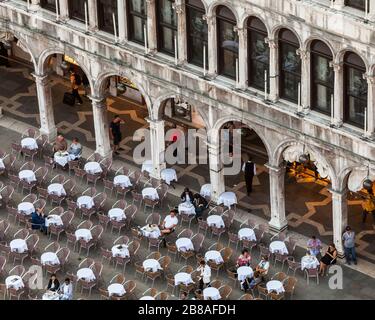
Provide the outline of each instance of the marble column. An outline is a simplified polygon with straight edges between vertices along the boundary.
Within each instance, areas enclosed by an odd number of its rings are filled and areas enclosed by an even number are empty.
[[[269,223],[270,229],[274,231],[279,232],[287,228],[288,222],[286,218],[285,207],[285,188],[284,184],[285,178],[285,167],[283,166],[275,167],[269,164],[265,164],[266,168],[268,168],[269,172],[270,190],[270,201],[271,219]]]
[[[102,97],[90,97],[92,104],[94,125],[96,146],[96,152],[100,154],[103,157],[108,157],[112,155],[112,153],[109,135],[109,127],[107,109],[106,102],[106,98]]]
[[[374,1],[367,0],[369,1],[369,6],[370,6],[369,8],[368,19],[372,21],[375,21],[375,5]]]
[[[217,26],[216,15],[212,15],[208,16],[203,16],[206,21],[208,25],[208,46],[207,51],[208,71],[208,75],[212,78],[216,77],[217,75],[218,60],[217,57]]]
[[[310,93],[311,75],[310,73],[311,65],[310,61],[311,57],[310,52],[309,50],[305,50],[299,49],[297,52],[301,59],[301,103],[303,111],[305,114],[309,113],[310,109]]]
[[[37,93],[39,109],[40,119],[40,132],[48,136],[49,137],[49,141],[53,141],[56,137],[57,133],[57,129],[55,123],[53,108],[52,96],[51,89],[50,80],[48,75],[41,75],[33,74],[36,84]]]
[[[277,40],[268,38],[266,41],[268,43],[270,50],[269,54],[270,58],[269,65],[269,100],[276,103],[279,98],[279,49]]]
[[[247,88],[248,86],[248,52],[247,45],[248,47],[247,36],[247,28],[237,28],[237,26],[234,30],[238,32],[239,46],[239,59],[238,57],[239,65],[239,79],[238,88],[243,90]]]
[[[118,32],[119,38],[119,42],[120,44],[124,44],[126,42],[127,38],[127,25],[126,12],[127,8],[126,4],[126,0],[117,0],[117,9],[118,7],[117,13],[118,13],[117,17],[119,33]]]
[[[65,21],[70,19],[69,14],[69,5],[68,0],[59,0],[60,8],[60,19],[61,21]]]
[[[90,0],[92,1],[87,1],[88,13],[89,26],[89,30],[92,32],[96,32],[98,29],[98,13],[97,0]]]
[[[345,0],[331,0],[331,7],[336,8],[334,9],[340,10],[344,8],[345,6]]]
[[[215,203],[218,198],[225,190],[224,167],[221,158],[220,146],[219,142],[212,141],[207,144],[209,156],[210,183],[211,185],[211,198]]]
[[[332,205],[333,227],[333,242],[335,245],[339,255],[342,259],[344,256],[344,249],[342,241],[342,235],[346,226],[348,225],[348,217],[347,194],[347,189],[340,191],[330,189],[332,196]]]
[[[341,127],[343,123],[344,115],[344,107],[343,92],[344,84],[343,65],[340,63],[331,63],[332,68],[333,66],[334,72],[334,110],[333,125],[336,127]]]
[[[145,120],[147,120],[150,126],[151,153],[152,162],[153,164],[153,171],[151,175],[159,180],[161,177],[161,171],[166,168],[165,155],[165,125],[164,120],[154,120],[149,118]]]
[[[148,49],[148,53],[150,54],[154,54],[157,50],[157,18],[156,13],[155,0],[146,0],[147,6],[147,31]]]
[[[375,76],[373,75],[366,75],[364,76],[368,83],[368,93],[367,114],[367,124],[366,137],[370,139],[374,139],[375,137]]]
[[[32,11],[36,11],[40,9],[40,0],[30,0],[30,10]]]
[[[186,23],[186,19],[185,0],[177,0],[176,2],[175,9],[177,16],[177,36],[178,58],[178,63],[179,65],[184,64],[187,62],[187,56]]]

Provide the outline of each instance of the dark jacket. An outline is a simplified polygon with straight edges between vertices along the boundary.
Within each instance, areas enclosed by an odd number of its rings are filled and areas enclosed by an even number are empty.
[[[199,198],[194,198],[194,203],[195,207],[198,207],[207,208],[208,204],[207,200],[203,197],[200,195],[199,194]]]
[[[37,212],[33,212],[31,218],[32,225],[32,229],[36,230],[40,229],[40,228],[45,226],[45,219],[44,217],[39,215]]]
[[[184,202],[186,201],[186,196],[184,191],[181,195],[181,199],[183,203]],[[194,198],[193,199],[193,194],[190,190],[188,193],[190,198],[190,201],[193,202]]]
[[[54,292],[59,290],[60,286],[60,284],[58,280],[56,278],[54,281],[54,285],[55,285],[53,289],[51,289],[52,285],[52,279],[50,279],[48,283],[47,289],[51,291],[55,291]]]

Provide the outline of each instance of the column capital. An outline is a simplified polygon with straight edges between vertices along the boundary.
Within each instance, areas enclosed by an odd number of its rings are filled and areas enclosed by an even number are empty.
[[[145,118],[145,120],[150,124],[150,128],[151,126],[164,125],[165,121],[166,120],[160,119],[153,119],[149,117]]]
[[[185,10],[185,6],[181,3],[174,3],[173,2],[172,7],[178,15],[184,14]]]
[[[264,165],[269,171],[269,173],[277,174],[281,174],[285,173],[285,169],[286,169],[284,165],[276,166],[273,165],[269,163],[267,163]]]
[[[273,38],[267,38],[269,37],[265,38],[265,43],[267,43],[271,49],[275,49],[278,48],[278,44],[277,40]]]
[[[31,74],[35,79],[35,81],[39,84],[46,85],[48,82],[49,76],[47,75],[40,75],[36,73],[31,73]]]
[[[206,21],[208,25],[209,24],[215,24],[216,22],[216,15],[214,14],[208,15],[205,14],[202,16],[202,20]]]
[[[302,60],[306,60],[308,59],[310,55],[310,51],[305,49],[300,48],[296,50],[297,55],[299,55],[301,59]]]
[[[375,83],[375,75],[371,74],[363,74],[363,79],[368,81],[366,82],[370,85],[374,85]]]
[[[349,190],[346,188],[342,190],[337,190],[330,188],[328,188],[328,190],[332,195],[334,197],[345,197],[347,194]]]
[[[98,108],[105,108],[106,106],[106,97],[102,97],[88,96],[88,97],[92,102],[93,105]]]
[[[332,61],[329,64],[329,65],[332,69],[333,68],[335,72],[337,72],[341,71],[343,67],[343,63],[341,62],[337,62],[339,63]]]

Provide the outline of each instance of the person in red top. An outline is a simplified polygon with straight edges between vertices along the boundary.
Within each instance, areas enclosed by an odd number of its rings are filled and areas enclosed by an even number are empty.
[[[243,249],[242,252],[242,253],[237,260],[237,267],[246,266],[250,266],[251,257],[247,249]]]

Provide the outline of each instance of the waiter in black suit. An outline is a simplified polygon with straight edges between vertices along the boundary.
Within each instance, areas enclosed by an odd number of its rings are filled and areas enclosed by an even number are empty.
[[[251,158],[249,155],[248,160],[248,161],[243,164],[242,171],[243,171],[245,175],[245,179],[247,190],[247,195],[249,196],[252,191],[252,189],[253,179],[256,174],[256,167],[255,163],[253,163]]]

